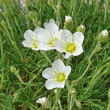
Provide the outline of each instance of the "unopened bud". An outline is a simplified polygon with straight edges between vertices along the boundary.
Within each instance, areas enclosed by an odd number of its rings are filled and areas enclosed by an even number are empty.
[[[49,5],[53,7],[54,3],[53,0],[48,0],[48,5]]]
[[[103,42],[107,39],[109,35],[108,36],[108,31],[107,30],[103,30],[99,35],[98,38],[99,42]]]
[[[81,109],[81,104],[77,99],[76,101],[76,105],[78,109]]]
[[[1,14],[5,17],[7,17],[9,15],[5,12],[4,12]]]
[[[81,24],[81,25],[77,27],[77,31],[82,32],[84,35],[85,30],[85,26]]]
[[[68,29],[68,30],[72,31],[73,27],[73,19],[69,16],[65,16],[65,18],[64,29]]]
[[[14,73],[16,72],[16,69],[13,65],[10,69],[11,72]]]
[[[73,80],[72,83],[72,87],[74,87],[78,85],[78,81],[77,80]]]
[[[97,46],[96,51],[97,52],[101,51],[102,47],[101,49],[101,44],[100,42]]]
[[[6,22],[3,20],[1,20],[1,24],[3,28],[6,28]]]
[[[35,102],[40,104],[46,108],[50,108],[51,106],[51,104],[49,100],[47,99],[45,98],[47,97],[44,97],[40,98]]]
[[[38,15],[39,14],[35,11],[31,11],[27,13],[29,14],[28,15],[30,19],[33,19],[31,20],[37,19]]]
[[[77,91],[76,90],[75,88],[71,88],[69,91],[70,94],[74,96],[76,96]]]
[[[15,93],[13,97],[12,103],[13,102],[15,102],[19,97],[19,93]]]

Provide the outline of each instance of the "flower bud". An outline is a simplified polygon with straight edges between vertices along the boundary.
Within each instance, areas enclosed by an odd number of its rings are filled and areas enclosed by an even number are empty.
[[[19,93],[15,93],[13,97],[12,103],[13,102],[15,102],[19,97]]]
[[[77,80],[73,80],[72,83],[72,87],[74,87],[78,85],[78,81]]]
[[[101,49],[101,43],[98,43],[97,47],[96,48],[96,52],[97,52],[101,51],[102,47]]]
[[[85,26],[81,24],[81,25],[77,27],[77,31],[82,32],[84,35],[85,30]]]
[[[16,69],[13,65],[10,69],[11,72],[14,73],[16,72]]]
[[[38,13],[34,11],[32,11],[28,12],[28,14],[29,18],[33,20],[38,18]]]
[[[48,0],[48,5],[49,5],[53,7],[54,3],[53,0]]]
[[[78,109],[81,109],[81,104],[77,99],[76,101],[76,105]]]
[[[65,18],[64,29],[68,29],[68,30],[72,31],[73,27],[73,19],[69,16],[65,16]]]
[[[104,42],[108,37],[108,31],[107,30],[104,30],[99,34],[98,39],[99,42]]]
[[[50,108],[51,106],[51,104],[49,100],[47,99],[45,98],[47,97],[44,97],[40,98],[35,102],[40,104],[46,108]]]
[[[3,20],[1,20],[1,25],[5,30],[6,26],[6,22]]]
[[[71,88],[69,91],[70,94],[74,96],[76,96],[77,91],[76,90],[75,88]]]

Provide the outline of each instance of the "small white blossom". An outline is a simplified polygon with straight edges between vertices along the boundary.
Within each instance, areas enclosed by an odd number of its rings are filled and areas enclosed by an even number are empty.
[[[69,66],[65,66],[63,62],[59,59],[55,61],[54,61],[52,65],[52,68],[47,68],[42,72],[42,76],[48,80],[45,82],[46,89],[47,88],[49,90],[53,89],[54,88],[64,88],[66,80],[67,79],[69,74],[70,74],[71,70],[71,67]]]
[[[72,21],[72,18],[69,16],[65,16],[65,21],[67,22]]]
[[[53,49],[55,49],[54,46],[54,42],[60,38],[60,35],[61,31],[59,31],[59,27],[55,24],[54,20],[51,19],[49,22],[50,23],[44,23],[45,29],[41,28],[40,27],[35,30],[35,32],[39,38],[38,46],[40,50],[45,50],[45,51]]]
[[[28,30],[24,33],[24,37],[25,39],[22,43],[24,47],[32,48],[34,50],[39,50],[37,44],[38,40],[39,42],[37,35],[35,34],[36,33],[30,30]]]
[[[76,56],[80,55],[83,51],[82,44],[84,39],[84,35],[80,32],[75,32],[72,36],[72,33],[71,32],[67,30],[63,30],[61,34],[61,38],[59,40],[55,41],[55,49],[60,52],[65,54],[64,57],[67,58],[71,56],[71,55]]]
[[[109,31],[105,30],[103,31],[102,32],[103,36],[106,37],[108,36],[108,32]]]
[[[41,97],[43,98],[40,98],[35,102],[40,104],[43,105],[45,104],[47,100],[46,97]]]

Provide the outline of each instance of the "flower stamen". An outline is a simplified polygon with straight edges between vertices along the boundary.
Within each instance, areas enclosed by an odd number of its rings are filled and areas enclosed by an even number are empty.
[[[65,48],[67,52],[71,53],[75,51],[76,49],[76,45],[72,42],[73,43],[69,43],[65,46],[67,47]]]
[[[57,81],[62,82],[64,81],[66,77],[64,73],[59,73],[57,76]]]
[[[51,44],[51,47],[54,47],[54,43],[57,39],[58,41],[58,38],[56,38],[52,39],[49,43],[50,46]]]

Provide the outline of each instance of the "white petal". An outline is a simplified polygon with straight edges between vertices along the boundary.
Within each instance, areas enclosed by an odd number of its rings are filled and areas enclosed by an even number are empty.
[[[55,41],[54,46],[57,51],[61,52],[65,52],[65,45],[66,45],[65,41],[64,41],[60,39],[60,40]]]
[[[81,54],[82,52],[83,54],[83,50],[82,46],[78,46],[80,47],[77,47],[75,52],[73,52],[73,56],[77,56]]]
[[[51,47],[48,43],[42,42],[38,42],[37,45],[40,50],[46,50],[44,51],[50,50],[55,48],[53,47]]]
[[[63,62],[61,62],[63,61],[59,59],[55,61],[54,61],[52,65],[52,68],[55,73],[62,72],[64,72],[65,68],[65,66]]]
[[[38,37],[41,42],[46,42],[46,43],[50,42],[51,37],[48,31],[45,29],[39,27],[34,31],[35,33]]]
[[[50,79],[46,81],[45,84],[46,88],[49,90],[54,89],[52,88],[56,88],[57,84],[57,83],[54,79]]]
[[[61,39],[62,39],[66,42],[71,42],[72,40],[72,33],[68,30],[62,30],[61,35]]]
[[[73,35],[73,41],[74,41],[76,45],[82,45],[84,39],[84,35],[80,32],[75,32]]]
[[[72,54],[72,53],[65,52],[67,53],[63,54],[64,58],[68,59]]]
[[[54,73],[52,69],[53,68],[47,68],[42,72],[42,76],[47,79],[52,78],[54,77],[53,73]]]
[[[34,32],[30,30],[27,30],[24,34],[24,38],[29,41],[32,42],[33,40],[36,36]]]
[[[32,50],[39,50],[39,48],[32,48]]]
[[[26,40],[25,39],[22,43],[24,47],[33,48],[33,47],[32,43]]]
[[[58,26],[54,23],[49,23],[49,24],[45,26],[45,28],[50,34],[52,38],[58,38],[59,40],[60,35]]]
[[[66,66],[65,69],[65,74],[68,78],[68,74],[69,75],[71,71],[71,67],[70,66]]]
[[[49,22],[45,22],[44,25],[45,26],[49,24],[50,23],[54,23],[56,22],[52,19],[50,19]]]
[[[57,83],[56,88],[64,88],[65,84],[65,81],[64,81],[60,83]]]

